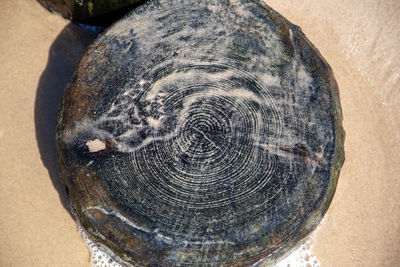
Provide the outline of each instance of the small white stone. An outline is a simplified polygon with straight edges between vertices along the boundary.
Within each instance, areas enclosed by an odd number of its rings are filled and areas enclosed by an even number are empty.
[[[95,140],[90,140],[86,142],[86,145],[91,153],[97,152],[105,149],[106,148],[106,144],[99,139],[93,139]]]

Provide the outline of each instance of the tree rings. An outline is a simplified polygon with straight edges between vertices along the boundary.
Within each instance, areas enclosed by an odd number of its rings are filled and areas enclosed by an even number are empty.
[[[342,118],[337,86],[329,66],[300,30],[260,1],[177,1],[160,0],[147,2],[113,25],[94,42],[81,60],[62,100],[57,127],[57,140],[61,174],[81,223],[91,237],[127,262],[141,266],[251,265],[263,261],[271,263],[292,248],[315,228],[328,208],[335,190],[340,169],[344,160]]]

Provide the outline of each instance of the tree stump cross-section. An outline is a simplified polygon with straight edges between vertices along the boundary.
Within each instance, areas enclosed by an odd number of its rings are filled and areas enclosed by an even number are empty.
[[[261,261],[272,263],[297,244],[317,226],[332,200],[340,170],[344,160],[342,118],[337,85],[330,68],[319,52],[298,28],[260,1],[196,1],[160,0],[147,2],[113,25],[92,44],[81,60],[62,99],[57,126],[57,144],[62,178],[68,189],[73,206],[83,227],[94,240],[110,249],[123,260],[139,266],[194,266],[209,265],[236,266],[251,265]]]

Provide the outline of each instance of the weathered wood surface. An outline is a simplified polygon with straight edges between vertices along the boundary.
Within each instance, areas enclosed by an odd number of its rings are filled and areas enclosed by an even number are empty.
[[[51,11],[59,14],[66,18],[76,22],[84,23],[92,25],[108,26],[124,15],[132,9],[140,4],[145,2],[145,0],[38,0],[38,2]]]
[[[344,160],[342,118],[337,86],[330,67],[298,28],[259,1],[168,1],[161,0],[148,2],[114,25],[92,44],[80,62],[62,100],[57,128],[58,152],[62,178],[68,189],[73,205],[84,228],[98,242],[105,245],[126,261],[139,265],[182,265],[192,266],[210,264],[233,266],[250,265],[264,260],[270,264],[294,246],[317,226],[328,208],[335,190],[340,169]]]

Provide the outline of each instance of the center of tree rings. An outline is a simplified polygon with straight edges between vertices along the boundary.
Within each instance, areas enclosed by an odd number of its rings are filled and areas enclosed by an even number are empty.
[[[62,179],[68,188],[73,206],[83,227],[96,242],[107,247],[123,260],[137,266],[200,266],[205,265],[246,266],[261,262],[272,264],[312,231],[319,223],[331,202],[344,158],[342,119],[338,90],[330,67],[299,29],[260,1],[190,1],[160,0],[147,2],[113,25],[92,44],[81,60],[62,100],[57,127],[57,144]]]

